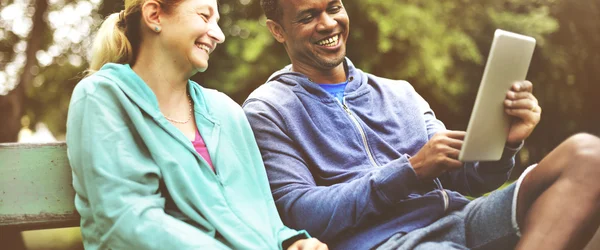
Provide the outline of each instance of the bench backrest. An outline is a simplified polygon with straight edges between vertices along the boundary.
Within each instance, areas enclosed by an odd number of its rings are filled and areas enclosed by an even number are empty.
[[[35,144],[0,143],[0,229],[5,228],[22,230],[52,228],[78,226],[80,218],[74,207],[74,199],[75,193],[72,186],[72,177],[66,151],[66,143],[57,143]],[[584,250],[600,249],[600,230],[599,232]]]
[[[66,152],[67,147],[63,141],[58,143],[32,144],[10,143],[0,143],[0,228],[37,229],[79,226],[79,216],[74,207],[74,199],[75,193],[72,186],[72,176]]]

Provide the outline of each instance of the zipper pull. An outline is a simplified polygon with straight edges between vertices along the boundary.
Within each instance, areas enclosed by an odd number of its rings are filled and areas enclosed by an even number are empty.
[[[223,187],[224,187],[224,186],[220,177],[221,176],[215,173],[215,178],[216,178],[219,185]]]
[[[352,116],[351,110],[349,108],[346,104],[345,97],[346,99],[345,95],[342,99],[342,102],[341,103],[344,109],[348,115]]]
[[[344,104],[342,104],[343,108],[347,114],[351,116],[352,114],[348,107]]]

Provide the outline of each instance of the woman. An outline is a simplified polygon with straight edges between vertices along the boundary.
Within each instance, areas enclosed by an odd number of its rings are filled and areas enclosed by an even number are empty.
[[[69,109],[67,140],[70,162],[73,169],[73,184],[76,191],[75,205],[81,216],[81,227],[85,248],[91,249],[286,249],[326,249],[325,245],[307,235],[304,231],[296,231],[283,226],[274,205],[262,161],[251,130],[241,108],[224,94],[203,88],[189,79],[193,74],[207,70],[209,56],[218,43],[224,42],[224,36],[217,23],[219,17],[216,0],[125,0],[125,10],[111,15],[102,25],[94,42],[89,76],[82,80],[74,90]]]

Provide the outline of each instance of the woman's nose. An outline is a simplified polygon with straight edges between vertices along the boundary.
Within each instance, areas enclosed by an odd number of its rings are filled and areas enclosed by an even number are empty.
[[[217,23],[211,23],[208,31],[208,35],[217,43],[223,43],[225,40],[225,36],[221,29]]]

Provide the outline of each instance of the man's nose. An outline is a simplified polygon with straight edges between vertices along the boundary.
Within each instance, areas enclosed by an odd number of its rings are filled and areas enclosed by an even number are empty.
[[[334,29],[337,24],[337,22],[334,17],[330,15],[327,13],[323,13],[321,19],[320,17],[319,22],[317,26],[317,30],[320,31],[324,31]]]

